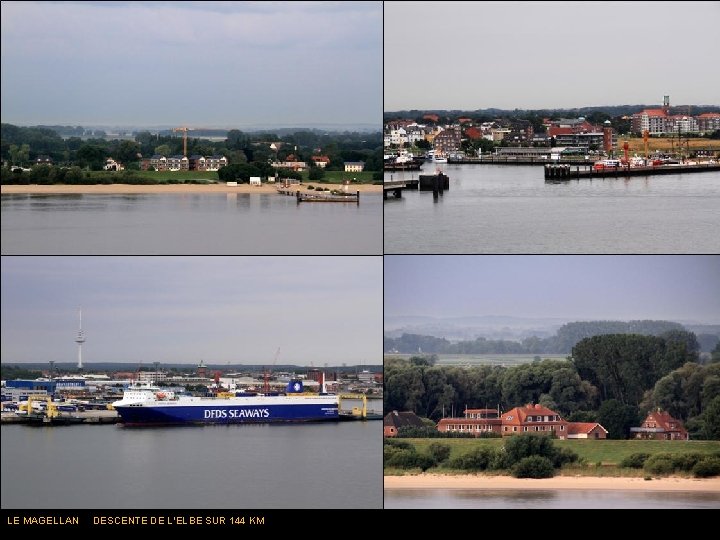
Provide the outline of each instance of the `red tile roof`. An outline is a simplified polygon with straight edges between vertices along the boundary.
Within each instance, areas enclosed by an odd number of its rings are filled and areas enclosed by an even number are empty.
[[[703,113],[698,116],[700,118],[720,118],[720,113]]]
[[[547,129],[548,136],[565,135],[569,135],[574,133],[574,129],[571,127],[556,127],[552,126]]]
[[[518,425],[528,423],[527,418],[529,416],[556,416],[560,417],[557,413],[541,405],[537,404],[535,405],[527,405],[523,407],[516,407],[502,414],[501,417],[503,424]]]
[[[646,109],[641,113],[638,114],[646,114],[649,116],[663,116],[661,117],[667,116],[664,109]]]
[[[474,127],[472,127],[465,130],[465,135],[469,138],[474,140],[482,138],[482,132],[478,129]]]
[[[567,434],[569,435],[573,434],[590,433],[594,429],[599,426],[603,431],[608,432],[598,423],[571,422],[567,424]]]
[[[656,411],[654,412],[650,412],[644,423],[650,421],[654,421],[657,425],[657,427],[669,432],[686,432],[682,422],[674,418],[666,411]],[[676,427],[670,427],[672,423]]]

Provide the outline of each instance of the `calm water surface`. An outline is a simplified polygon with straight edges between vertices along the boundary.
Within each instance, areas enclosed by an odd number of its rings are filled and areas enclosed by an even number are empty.
[[[258,194],[42,195],[2,194],[1,228],[2,232],[2,254],[165,254],[190,255],[335,254],[382,255],[382,199],[380,194],[361,194],[360,205],[344,203],[297,203],[293,197]]]
[[[545,183],[542,166],[444,165],[443,169],[450,179],[450,190],[435,204],[431,192],[405,192],[400,200],[391,198],[384,204],[385,253],[720,253],[720,172],[644,177],[580,180],[557,183]],[[394,180],[411,178],[410,173],[393,173]],[[435,169],[426,163],[421,174],[431,174]]]
[[[403,509],[426,508],[444,509],[448,508],[469,509],[479,508],[488,509],[588,509],[619,508],[646,509],[695,508],[720,509],[720,492],[637,492],[602,490],[540,490],[536,491],[500,490],[427,490],[423,489],[399,490],[387,489],[385,493],[385,508]]]
[[[219,508],[381,508],[383,503],[382,478],[382,427],[380,421],[308,424],[203,426],[155,428],[125,428],[120,425],[33,427],[21,425],[3,425],[1,429],[1,508],[45,508],[62,509],[85,508]]]

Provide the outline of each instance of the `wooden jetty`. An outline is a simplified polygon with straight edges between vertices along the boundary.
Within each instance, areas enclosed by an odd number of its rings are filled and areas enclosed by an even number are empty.
[[[386,200],[389,194],[393,194],[397,198],[401,198],[403,190],[407,189],[414,190],[418,190],[419,180],[416,179],[412,180],[390,181],[383,182],[383,198]]]
[[[355,194],[342,194],[326,192],[305,192],[297,191],[296,196],[297,202],[343,202],[341,203],[353,202],[359,205],[360,193],[358,190]]]
[[[445,191],[449,190],[449,177],[441,172],[431,175],[419,175],[418,180],[411,180],[389,181],[384,182],[383,193],[384,199],[387,200],[389,194],[393,194],[395,198],[401,198],[403,190],[408,189],[423,191],[432,191],[434,200],[436,200],[443,195]]]
[[[314,192],[310,191],[304,192],[287,187],[278,187],[278,193],[280,194],[290,196],[294,196],[298,202],[330,202],[353,203],[359,204],[360,196],[360,192],[348,193]]]
[[[720,164],[697,164],[695,165],[664,165],[644,167],[630,167],[626,166],[610,167],[606,167],[597,170],[589,166],[553,165],[546,165],[544,169],[544,175],[547,180],[563,180],[597,178],[627,177],[634,176],[644,176],[670,174],[692,173],[720,171]]]

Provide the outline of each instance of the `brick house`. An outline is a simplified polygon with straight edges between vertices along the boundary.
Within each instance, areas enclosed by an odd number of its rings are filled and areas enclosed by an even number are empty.
[[[598,423],[567,422],[557,412],[538,404],[530,404],[520,407],[516,407],[498,416],[498,412],[493,409],[466,409],[464,418],[445,418],[440,420],[437,426],[438,431],[468,433],[478,436],[483,433],[491,432],[507,436],[529,433],[554,436],[560,439],[577,439],[581,438],[602,439],[607,438],[607,430]]]
[[[324,155],[320,155],[316,156],[312,156],[312,160],[316,166],[320,168],[324,168],[330,163],[330,159],[328,156]]]
[[[603,439],[607,438],[607,431],[604,427],[597,423],[569,422],[567,425],[567,439]]]
[[[638,439],[671,440],[689,440],[689,436],[682,422],[672,417],[668,412],[659,410],[650,412],[640,427],[632,427],[630,430],[633,438]]]
[[[227,158],[224,157],[224,156],[216,155],[205,157],[205,170],[210,171],[217,171],[228,164]]]
[[[188,158],[182,155],[175,155],[167,158],[167,169],[173,171],[178,171],[182,170],[186,171],[189,170],[189,162]]]
[[[460,150],[461,142],[461,134],[459,129],[455,128],[449,128],[437,134],[433,140],[433,143],[436,153],[447,154],[457,152]]]
[[[404,412],[392,411],[385,416],[383,420],[383,431],[384,437],[396,437],[399,427],[423,427],[424,425],[421,419],[413,412]]]
[[[206,170],[206,160],[204,156],[198,155],[191,155],[189,158],[189,170],[202,171]]]
[[[466,409],[464,418],[444,418],[439,421],[437,427],[438,431],[443,432],[449,432],[470,433],[476,435],[491,432],[501,434],[502,421],[498,415],[498,411],[494,409]]]

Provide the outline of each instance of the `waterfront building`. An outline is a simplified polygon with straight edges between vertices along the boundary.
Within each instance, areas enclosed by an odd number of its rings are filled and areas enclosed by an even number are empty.
[[[423,427],[424,425],[421,419],[413,412],[403,412],[393,411],[385,416],[383,420],[383,431],[384,437],[396,437],[399,427]]]
[[[632,427],[630,430],[633,438],[640,439],[669,440],[689,440],[689,436],[682,422],[672,417],[668,412],[659,409],[656,411],[650,412],[640,427]]]
[[[446,155],[458,152],[461,147],[461,133],[459,128],[453,127],[446,129],[436,135],[433,140],[433,143],[436,154],[444,154]]]
[[[344,162],[344,168],[345,172],[362,172],[364,168],[364,162]]]
[[[528,405],[513,408],[499,415],[496,409],[466,409],[464,418],[445,418],[438,421],[437,429],[441,432],[448,432],[469,433],[476,436],[490,432],[507,436],[529,433],[544,435],[553,435],[561,439],[589,438],[594,439],[606,439],[608,431],[598,423],[567,422],[556,412],[539,404],[526,404]]]

